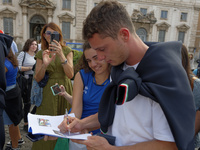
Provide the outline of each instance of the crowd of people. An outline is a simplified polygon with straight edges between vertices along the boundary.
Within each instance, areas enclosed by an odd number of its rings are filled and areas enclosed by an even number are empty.
[[[24,143],[20,133],[19,126],[20,121],[24,118],[24,130],[28,132],[28,121],[27,116],[30,112],[34,114],[55,116],[65,114],[65,109],[70,110],[69,113],[74,113],[76,117],[69,117],[68,123],[65,118],[58,127],[62,133],[71,132],[88,132],[94,135],[104,135],[104,137],[100,136],[91,136],[86,140],[72,140],[53,137],[46,135],[43,139],[33,143],[32,150],[41,150],[45,149],[52,150],[83,150],[136,149],[191,150],[200,147],[199,130],[200,132],[200,80],[197,75],[191,71],[195,71],[193,55],[189,55],[186,46],[177,41],[167,42],[143,42],[136,33],[134,26],[128,13],[123,5],[115,1],[103,1],[95,6],[84,21],[82,30],[84,43],[83,48],[83,53],[78,63],[74,66],[72,49],[65,45],[60,27],[52,22],[45,25],[41,31],[41,48],[38,49],[38,42],[34,39],[28,39],[25,43],[21,52],[17,55],[12,45],[15,45],[11,36],[0,32],[0,104],[0,135],[0,149],[4,148],[5,138],[4,125],[8,125],[9,129],[10,140],[7,144],[7,150],[20,150],[19,145]],[[40,104],[31,111],[31,94],[33,79],[43,89]],[[23,89],[18,86],[17,79],[18,72],[23,73],[26,83]],[[52,94],[51,87],[58,84],[61,92],[58,94]],[[106,138],[107,135],[115,138],[114,144],[110,144]],[[55,33],[59,33],[59,40],[52,40],[51,35]],[[74,75],[74,69],[79,71]],[[74,76],[73,86],[71,80]]]

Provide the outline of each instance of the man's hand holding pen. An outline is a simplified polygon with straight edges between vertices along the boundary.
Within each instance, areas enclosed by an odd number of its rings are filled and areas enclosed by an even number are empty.
[[[72,114],[68,115],[68,117],[64,117],[64,119],[58,127],[59,128],[61,133],[66,133],[67,131],[70,132],[74,133],[75,132],[81,132],[81,126],[80,119],[73,117],[69,116]],[[57,137],[56,137],[45,135],[44,139],[45,141],[52,140],[57,140]],[[86,133],[85,131],[84,133]]]
[[[65,118],[65,119],[67,123],[68,126],[69,124],[69,120],[68,116],[66,117]],[[70,130],[68,130],[68,135],[70,135]]]
[[[82,131],[82,127],[81,120],[75,117],[72,117],[68,116],[69,125],[68,123],[67,125],[67,119],[64,119],[60,125],[58,127],[60,130],[60,132],[65,133],[68,131],[72,132],[72,133],[76,132],[80,132]]]
[[[69,124],[69,117],[67,107],[65,110],[64,120],[67,124],[68,126]],[[68,135],[70,135],[70,129],[68,129]],[[61,130],[61,132],[62,132],[62,131]]]

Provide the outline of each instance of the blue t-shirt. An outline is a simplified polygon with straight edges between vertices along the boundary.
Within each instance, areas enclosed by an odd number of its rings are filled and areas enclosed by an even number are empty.
[[[197,77],[197,69],[196,69],[194,70],[193,71],[193,75],[194,73]]]
[[[5,61],[5,67],[6,67],[8,71],[6,73],[6,85],[7,87],[13,85],[17,84],[16,83],[16,79],[18,70],[18,67],[14,68],[13,64],[6,58]]]
[[[93,72],[88,72],[86,73],[83,69],[81,70],[80,71],[80,75],[81,75],[84,86],[83,95],[83,110],[81,119],[94,114],[98,112],[100,100],[101,100],[101,97],[105,89],[110,82],[110,81],[109,77],[102,85],[97,85],[96,82]],[[100,132],[100,130],[96,130],[92,132],[94,133],[92,134],[97,134],[95,133]]]

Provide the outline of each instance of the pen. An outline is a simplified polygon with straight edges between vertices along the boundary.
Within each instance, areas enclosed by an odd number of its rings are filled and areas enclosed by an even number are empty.
[[[69,125],[69,124],[68,111],[66,107],[65,112],[64,118],[68,119],[67,120],[67,125]],[[70,136],[70,131],[68,129],[68,133]]]

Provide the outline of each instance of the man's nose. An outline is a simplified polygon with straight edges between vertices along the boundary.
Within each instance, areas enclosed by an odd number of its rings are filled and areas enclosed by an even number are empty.
[[[97,50],[97,51],[98,60],[102,61],[100,60],[105,60],[106,56],[105,58],[104,52],[103,52]]]

